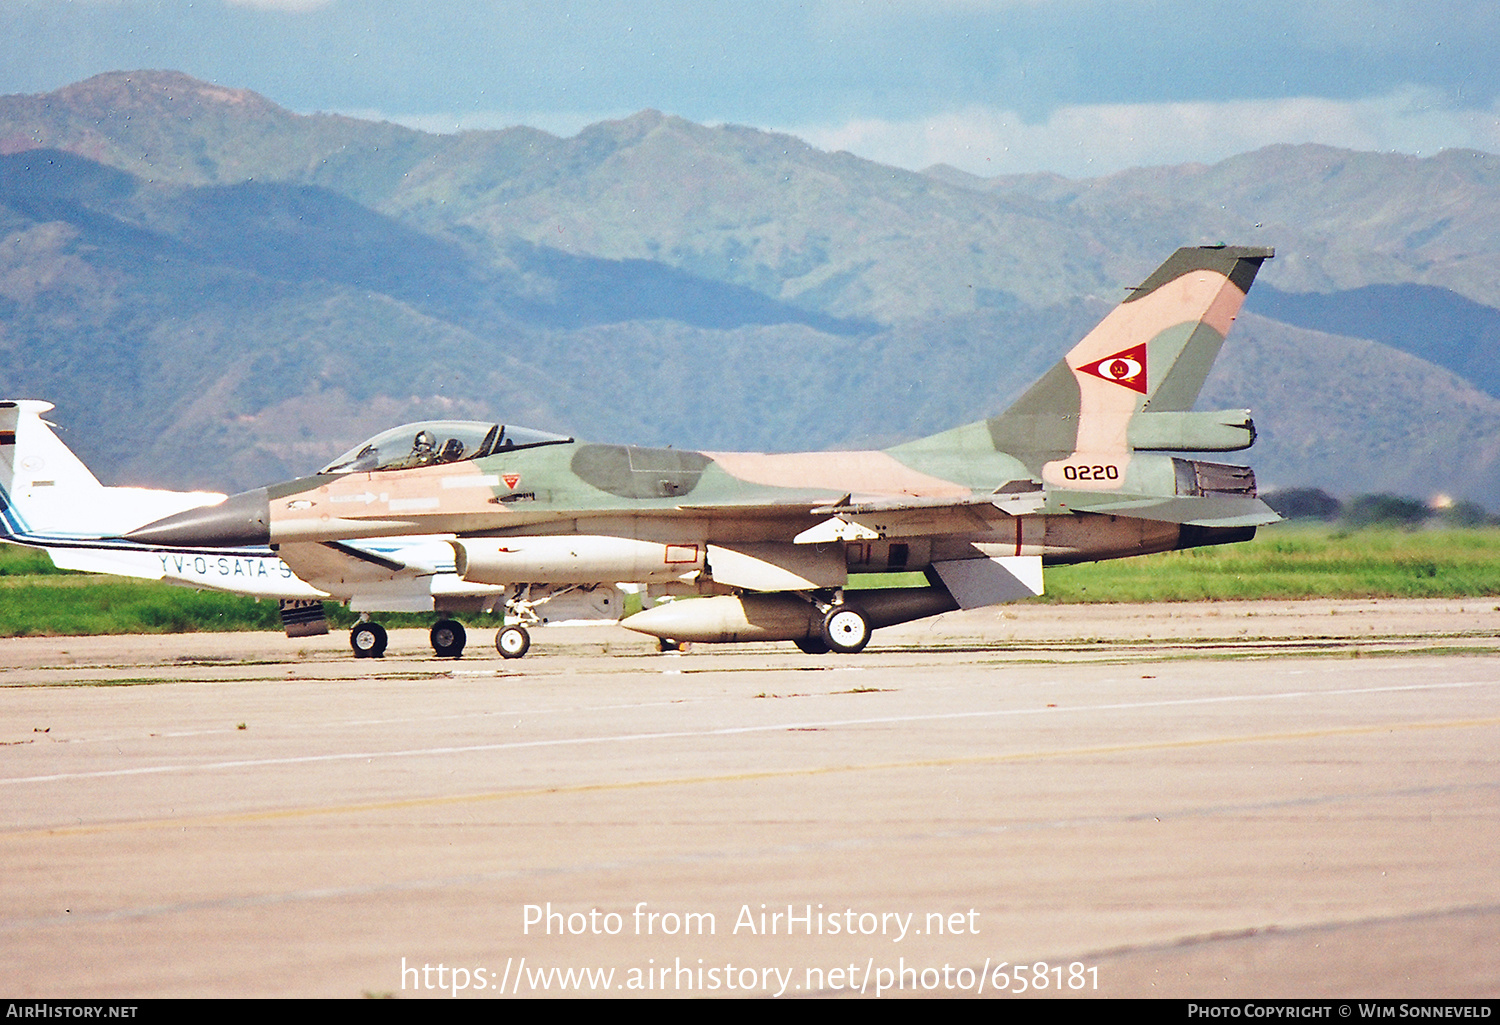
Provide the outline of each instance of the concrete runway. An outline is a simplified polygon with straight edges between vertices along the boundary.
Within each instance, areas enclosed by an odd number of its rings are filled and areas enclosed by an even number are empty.
[[[477,625],[462,661],[433,660],[422,631],[395,631],[385,660],[354,661],[344,636],[292,641],[274,634],[0,640],[0,994],[9,997],[327,996],[742,995],[1026,995],[1296,997],[1500,996],[1500,611],[1491,602],[1224,603],[1168,606],[1008,607],[881,631],[861,656],[805,656],[786,643],[656,654],[650,641],[614,627],[539,630],[526,660],[500,661]]]

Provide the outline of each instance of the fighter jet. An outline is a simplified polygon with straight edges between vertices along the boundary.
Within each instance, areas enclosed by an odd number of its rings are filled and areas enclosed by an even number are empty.
[[[341,544],[365,537],[451,533],[456,575],[468,583],[514,587],[629,581],[678,600],[644,609],[622,625],[673,642],[793,641],[806,652],[858,652],[876,629],[953,610],[987,606],[1043,592],[1043,567],[1242,541],[1279,517],[1258,498],[1251,468],[1171,454],[1239,451],[1252,445],[1256,431],[1248,410],[1193,412],[1191,408],[1262,262],[1274,254],[1267,248],[1217,246],[1179,249],[1007,410],[989,419],[878,451],[773,454],[713,452],[594,443],[510,425],[443,422],[399,428],[346,453],[313,476],[240,493],[221,503],[173,514],[125,535],[139,544],[200,546]],[[921,572],[924,586],[857,588],[859,574]],[[498,646],[525,647],[523,635],[501,635]]]
[[[42,418],[54,405],[38,400],[0,401],[0,541],[46,550],[58,568],[163,581],[177,585],[277,600],[288,637],[327,633],[324,600],[342,601],[364,616],[351,632],[351,646],[358,657],[380,656],[388,643],[384,627],[368,618],[368,612],[435,611],[440,615],[429,635],[436,656],[460,657],[467,641],[464,627],[451,615],[491,611],[509,605],[522,623],[538,624],[551,620],[618,620],[624,596],[612,586],[531,589],[518,600],[504,587],[464,582],[454,572],[454,551],[444,537],[415,536],[318,545],[288,545],[279,553],[263,545],[185,548],[133,543],[111,536],[169,514],[224,502],[224,494],[104,486]]]

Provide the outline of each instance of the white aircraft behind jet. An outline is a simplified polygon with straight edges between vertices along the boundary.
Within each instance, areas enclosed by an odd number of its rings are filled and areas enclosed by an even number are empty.
[[[103,486],[42,418],[54,404],[35,400],[0,401],[0,540],[46,550],[58,568],[164,581],[172,584],[278,600],[288,637],[327,633],[323,600],[341,601],[363,616],[351,632],[351,645],[357,657],[380,657],[387,646],[386,630],[367,616],[372,612],[436,612],[443,616],[433,625],[430,638],[436,656],[461,657],[467,634],[454,614],[508,612],[516,622],[500,627],[495,646],[507,658],[523,656],[530,644],[526,627],[568,619],[618,620],[624,604],[616,586],[510,588],[466,582],[456,575],[452,534],[323,543],[198,549],[135,543],[121,539],[124,533],[168,515],[222,502],[223,494]]]

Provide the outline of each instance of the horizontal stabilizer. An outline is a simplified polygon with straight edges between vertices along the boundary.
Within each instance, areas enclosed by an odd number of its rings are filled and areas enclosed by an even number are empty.
[[[1062,504],[1073,511],[1125,516],[1141,519],[1209,527],[1240,527],[1264,525],[1280,521],[1281,517],[1259,498],[1222,495],[1208,495],[1200,497],[1176,497],[1138,496],[1104,493],[1065,492],[1055,494]]]

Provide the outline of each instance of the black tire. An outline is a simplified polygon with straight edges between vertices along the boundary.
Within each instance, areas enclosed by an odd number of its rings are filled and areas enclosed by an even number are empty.
[[[503,627],[496,635],[496,649],[503,658],[510,659],[523,657],[529,649],[530,642],[529,633],[523,626],[516,625]]]
[[[358,623],[351,631],[350,640],[354,655],[361,658],[382,658],[388,642],[387,632],[380,624],[372,622]]]
[[[801,638],[794,640],[796,647],[805,653],[813,655],[827,654],[830,650],[828,643],[820,636]]]
[[[829,610],[823,621],[822,638],[833,652],[849,654],[856,653],[864,649],[870,639],[871,631],[868,621],[860,610],[848,605],[838,605]]]
[[[659,638],[657,644],[659,653],[668,653],[679,652],[682,648],[682,643],[673,639],[665,638]]]
[[[434,624],[430,633],[430,641],[436,656],[442,658],[461,658],[466,642],[466,631],[462,624],[456,621],[445,619]]]

